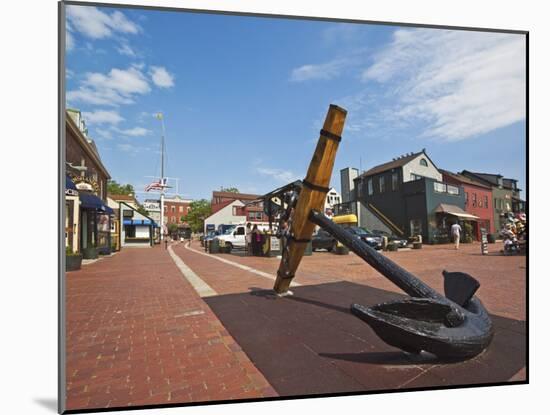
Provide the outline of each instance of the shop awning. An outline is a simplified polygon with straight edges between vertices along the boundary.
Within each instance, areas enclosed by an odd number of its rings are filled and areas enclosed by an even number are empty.
[[[112,209],[104,203],[102,199],[93,194],[81,192],[79,195],[81,204],[80,203],[81,208],[88,209],[95,209],[110,215],[115,213]]]
[[[454,205],[444,204],[439,204],[435,211],[436,212],[444,213],[459,217],[465,219],[472,220],[476,220],[480,219],[480,218],[474,215],[468,213],[459,207]]]
[[[124,225],[143,225],[147,226],[156,224],[154,222],[154,221],[146,219],[124,219],[123,222]]]

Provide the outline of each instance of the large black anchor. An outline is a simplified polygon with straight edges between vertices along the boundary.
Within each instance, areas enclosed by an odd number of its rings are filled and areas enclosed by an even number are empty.
[[[351,304],[351,312],[369,325],[384,342],[410,353],[419,353],[423,350],[431,353],[442,359],[466,359],[478,355],[489,345],[493,335],[492,323],[484,306],[474,295],[479,287],[478,281],[466,273],[443,271],[445,296],[438,293],[415,276],[384,256],[316,210],[311,210],[309,219],[328,232],[410,296],[402,300],[388,302],[369,307],[356,304]]]

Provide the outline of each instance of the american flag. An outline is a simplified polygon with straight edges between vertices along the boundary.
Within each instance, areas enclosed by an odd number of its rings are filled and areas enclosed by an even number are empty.
[[[164,183],[160,179],[157,181],[153,182],[145,187],[145,191],[147,192],[151,190],[162,190],[165,186],[166,188],[166,184],[162,184]]]

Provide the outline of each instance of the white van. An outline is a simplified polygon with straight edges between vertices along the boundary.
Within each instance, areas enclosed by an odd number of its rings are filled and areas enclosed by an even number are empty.
[[[244,222],[243,224],[239,224],[234,227],[229,229],[223,234],[216,237],[219,241],[223,241],[222,244],[229,245],[233,248],[233,247],[244,248],[246,244],[246,225]],[[269,230],[269,223],[258,222],[260,223],[251,223],[251,229],[255,225],[257,225],[259,231]],[[275,232],[275,225],[273,229]]]

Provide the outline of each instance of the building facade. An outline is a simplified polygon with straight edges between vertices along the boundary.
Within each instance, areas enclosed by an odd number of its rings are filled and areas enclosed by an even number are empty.
[[[264,213],[263,204],[264,203],[259,200],[261,196],[257,195],[222,191],[213,191],[211,202],[212,215],[220,210],[225,209],[228,205],[232,205],[233,212],[231,216],[240,217],[244,217],[243,221],[258,222],[266,222],[269,220],[267,215]],[[243,205],[236,205],[232,203],[239,200]]]
[[[348,200],[343,206],[350,205],[353,212],[353,202],[357,201],[359,222],[360,226],[390,232],[402,237],[421,235],[424,241],[430,243],[439,242],[448,240],[450,227],[455,220],[470,221],[475,220],[475,216],[463,211],[465,196],[462,187],[444,183],[442,174],[423,149],[419,152],[406,154],[391,161],[374,167],[354,179],[353,194],[342,195],[344,200]],[[343,173],[350,173],[345,168]]]
[[[473,172],[464,169],[460,174],[492,188],[493,213],[495,228],[495,232],[499,232],[506,223],[506,216],[510,213],[523,213],[525,210],[525,202],[520,199],[520,194],[521,190],[517,186],[517,180],[513,179],[508,179],[499,174],[493,174]]]
[[[93,249],[100,253],[109,253],[111,249],[111,223],[114,217],[114,213],[107,203],[107,182],[110,178],[110,174],[104,166],[94,141],[88,136],[86,126],[79,110],[68,109],[66,113],[65,121],[66,143],[65,149],[66,167],[66,173],[78,192],[78,207],[75,200],[66,199],[66,218],[74,218],[76,209],[78,212],[78,221],[72,219],[71,223],[65,223],[72,234],[65,239],[71,243],[70,249],[74,251],[89,251]]]
[[[480,218],[474,225],[474,235],[477,241],[481,240],[481,228],[485,228],[488,233],[492,233],[496,232],[494,220],[494,213],[492,191],[491,186],[485,185],[478,181],[475,181],[463,175],[444,170],[441,170],[443,176],[443,180],[447,183],[461,186],[464,190],[464,205],[463,209],[467,212]]]

